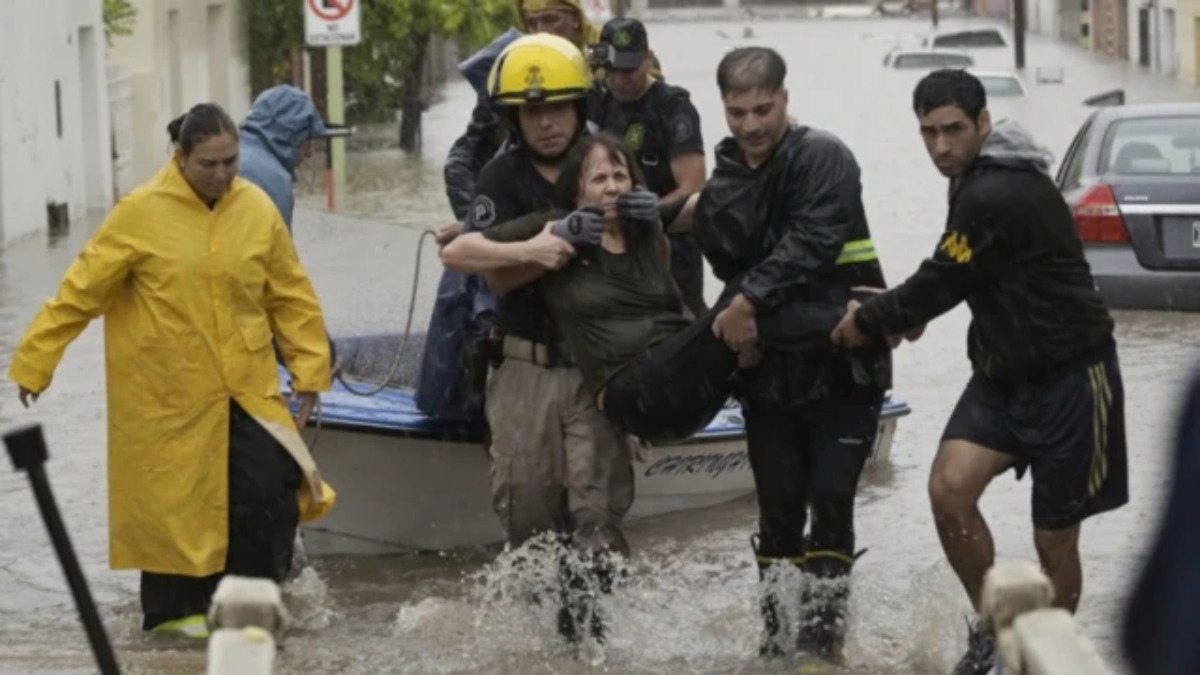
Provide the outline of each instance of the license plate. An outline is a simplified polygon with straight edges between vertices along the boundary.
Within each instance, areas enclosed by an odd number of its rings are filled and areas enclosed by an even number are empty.
[[[1191,214],[1184,216],[1171,216],[1163,218],[1160,225],[1162,252],[1164,257],[1169,260],[1188,261],[1189,266],[1195,265],[1200,262],[1200,220]]]

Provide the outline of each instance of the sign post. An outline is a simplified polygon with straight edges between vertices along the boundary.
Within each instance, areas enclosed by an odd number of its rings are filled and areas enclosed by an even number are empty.
[[[327,122],[332,125],[340,126],[345,124],[343,70],[341,46],[356,46],[361,40],[361,0],[303,0],[305,10],[306,41],[309,46],[326,48]],[[327,207],[331,212],[341,203],[345,192],[345,176],[346,172],[344,139],[340,136],[331,136],[328,142],[327,159]]]

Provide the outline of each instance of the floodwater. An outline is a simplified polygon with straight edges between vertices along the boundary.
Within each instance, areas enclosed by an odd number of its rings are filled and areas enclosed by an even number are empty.
[[[754,596],[757,576],[748,542],[757,514],[751,499],[707,510],[670,516],[630,527],[634,572],[630,585],[612,599],[611,645],[577,660],[556,639],[549,610],[535,611],[520,600],[522,578],[492,562],[491,553],[316,560],[286,591],[297,626],[280,653],[280,672],[387,673],[571,673],[786,672],[795,666],[761,663],[755,656],[760,627]],[[701,112],[706,145],[711,148],[724,132],[715,85],[715,65],[726,49],[742,43],[772,45],[787,57],[792,113],[802,122],[835,131],[853,148],[863,168],[867,211],[889,281],[898,282],[931,250],[944,221],[946,185],[925,157],[908,101],[915,75],[881,68],[882,56],[897,40],[912,41],[928,29],[922,21],[897,19],[759,23],[706,22],[651,25],[651,40],[671,81],[689,88]],[[915,409],[900,425],[889,463],[864,476],[857,516],[858,545],[870,549],[857,566],[847,658],[855,673],[945,673],[964,645],[968,604],[941,553],[929,512],[924,482],[940,433],[969,371],[964,349],[968,313],[962,307],[934,324],[919,343],[904,345],[896,357],[896,394]],[[334,335],[402,330],[414,278],[421,283],[415,325],[426,324],[440,267],[429,245],[419,275],[414,270],[419,231],[450,221],[441,181],[441,158],[467,121],[472,92],[455,82],[426,116],[424,160],[404,158],[396,149],[377,149],[351,155],[351,192],[341,217],[303,211],[296,222],[297,244],[322,296]],[[1132,502],[1117,512],[1088,521],[1081,536],[1086,578],[1079,620],[1114,665],[1123,601],[1154,529],[1168,477],[1170,442],[1182,385],[1196,361],[1197,315],[1123,312],[1116,315],[1126,388]],[[51,389],[32,412],[22,411],[11,384],[0,391],[0,430],[35,421],[43,422],[51,449],[51,482],[109,631],[127,673],[202,673],[204,649],[140,634],[135,574],[107,570],[103,351],[100,326],[92,326],[70,348]],[[95,671],[68,592],[24,477],[0,469],[0,673],[86,673]],[[995,103],[996,115],[1017,117],[1060,157],[1087,111],[1080,102],[1091,94],[1116,87],[1127,89],[1130,102],[1200,98],[1200,89],[1158,78],[1128,64],[1093,57],[1070,45],[1029,38],[1026,100]],[[12,245],[0,258],[0,364],[6,369],[15,342],[85,240],[89,229],[78,225],[66,239]],[[982,502],[1001,558],[1033,558],[1028,483],[999,478]],[[313,189],[316,173],[305,173],[302,206],[320,209],[325,199]],[[1010,68],[1011,53],[980,52],[981,67]],[[1062,68],[1062,83],[1035,83],[1036,67]]]

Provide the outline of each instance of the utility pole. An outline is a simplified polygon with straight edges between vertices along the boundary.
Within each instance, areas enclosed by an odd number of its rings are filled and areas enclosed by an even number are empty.
[[[1017,70],[1024,70],[1026,64],[1025,51],[1026,15],[1026,0],[1011,0],[1015,2],[1014,11],[1013,25],[1015,58],[1015,66]]]
[[[327,120],[331,125],[344,125],[344,87],[342,53],[342,46],[327,46],[326,50]],[[332,137],[328,139],[327,164],[327,209],[334,212],[343,202],[345,191],[346,162],[345,143],[343,138]]]

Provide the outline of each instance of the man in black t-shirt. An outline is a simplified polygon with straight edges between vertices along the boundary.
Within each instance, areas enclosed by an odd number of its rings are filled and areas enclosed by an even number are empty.
[[[639,162],[648,189],[666,201],[698,192],[704,185],[706,174],[705,154],[698,113],[687,90],[667,84],[652,77],[655,59],[649,48],[646,28],[636,19],[617,18],[608,22],[602,30],[599,44],[591,47],[592,65],[604,69],[606,91],[591,102],[589,117],[600,129],[622,137]],[[691,232],[670,234],[672,274],[690,310],[699,317],[706,309],[703,293],[703,256]]]

